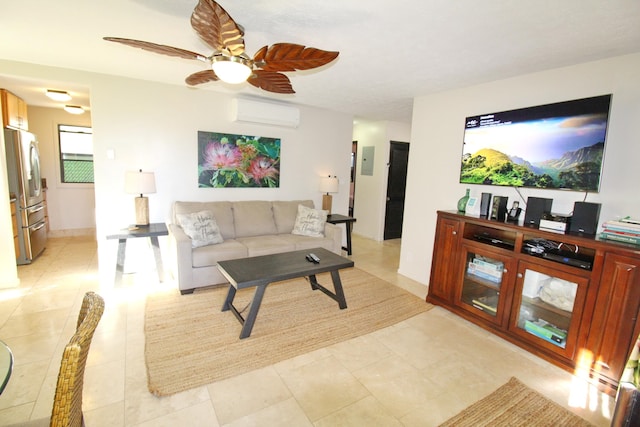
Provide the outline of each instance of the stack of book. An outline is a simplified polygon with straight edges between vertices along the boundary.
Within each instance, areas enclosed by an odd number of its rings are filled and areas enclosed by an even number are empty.
[[[547,341],[564,348],[567,335],[567,331],[556,327],[542,319],[539,319],[534,322],[527,320],[525,322],[525,330]]]
[[[495,295],[493,296],[483,296],[472,300],[472,304],[477,308],[483,311],[486,311],[493,315],[495,315],[497,311],[497,308],[499,296]]]
[[[637,220],[628,217],[618,220],[611,220],[603,223],[603,230],[600,236],[600,238],[621,242],[640,245],[640,220]]]
[[[504,267],[502,262],[497,261],[478,256],[476,256],[472,261],[468,263],[467,273],[492,282],[499,285],[502,280],[502,276]]]

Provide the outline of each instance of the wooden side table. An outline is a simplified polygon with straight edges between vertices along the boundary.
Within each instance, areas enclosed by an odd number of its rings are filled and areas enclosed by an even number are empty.
[[[341,248],[346,251],[348,255],[352,255],[352,245],[351,236],[353,224],[356,220],[355,218],[338,214],[331,214],[327,216],[327,222],[333,224],[337,224],[344,223],[346,227],[346,234],[347,246]]]
[[[157,272],[160,282],[164,282],[164,272],[158,240],[158,236],[168,236],[168,231],[165,223],[152,223],[146,226],[142,225],[132,226],[122,230],[117,234],[108,235],[106,239],[119,239],[116,267],[116,274],[115,281],[116,285],[121,285],[126,251],[126,243],[128,239],[135,238],[148,237],[152,243]]]

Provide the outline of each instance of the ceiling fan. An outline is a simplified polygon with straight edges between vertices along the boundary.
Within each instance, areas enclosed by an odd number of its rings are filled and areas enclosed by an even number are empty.
[[[235,22],[231,17],[219,4],[212,0],[200,0],[191,15],[191,25],[205,43],[213,48],[214,52],[209,56],[174,47],[138,40],[114,37],[104,37],[104,40],[115,42],[157,53],[188,59],[194,59],[209,63],[211,68],[191,74],[185,80],[188,85],[195,85],[220,80],[230,83],[240,83],[245,81],[258,88],[271,92],[285,94],[295,93],[288,77],[282,73],[316,68],[331,62],[338,56],[339,52],[327,51],[292,43],[279,43],[263,47],[251,58],[245,53],[244,36],[244,28]]]

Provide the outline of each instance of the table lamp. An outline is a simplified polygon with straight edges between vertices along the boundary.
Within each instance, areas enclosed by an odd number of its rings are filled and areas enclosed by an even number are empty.
[[[338,193],[338,179],[335,175],[321,178],[320,185],[320,191],[327,194],[323,195],[322,209],[328,211],[328,214],[331,214],[332,202],[332,197],[330,193]]]
[[[135,209],[136,225],[149,225],[149,209],[148,198],[143,196],[143,194],[151,194],[156,192],[154,172],[144,172],[140,169],[139,171],[127,171],[125,177],[125,192],[129,194],[139,194],[139,197],[135,197]]]

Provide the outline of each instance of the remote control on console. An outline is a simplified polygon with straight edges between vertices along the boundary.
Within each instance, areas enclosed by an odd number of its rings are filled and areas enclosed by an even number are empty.
[[[307,256],[306,254],[306,259],[310,262],[317,264],[321,261],[320,260],[315,254],[311,253],[310,252]]]

